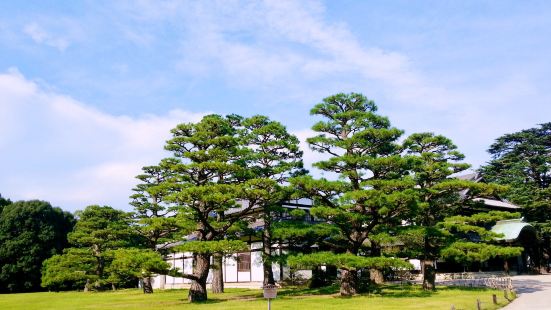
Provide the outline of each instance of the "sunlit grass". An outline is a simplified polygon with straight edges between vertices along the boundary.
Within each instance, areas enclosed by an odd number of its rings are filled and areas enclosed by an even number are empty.
[[[481,299],[483,309],[498,309],[507,303],[501,291],[472,288],[440,288],[435,292],[426,292],[415,286],[385,285],[368,293],[349,298],[338,297],[338,287],[333,287],[318,289],[279,289],[278,298],[272,301],[272,309],[314,309],[318,310],[329,309],[450,309],[452,304],[458,309],[476,309],[476,300]],[[190,304],[187,300],[187,290],[157,290],[153,295],[146,295],[136,289],[111,292],[62,292],[56,293],[50,292],[0,295],[0,309],[127,309],[201,309],[205,310],[216,309],[262,309],[266,307],[267,302],[263,299],[261,290],[239,289],[227,289],[225,294],[209,294],[209,301],[198,304]],[[492,294],[497,294],[499,303],[496,307],[492,302]]]

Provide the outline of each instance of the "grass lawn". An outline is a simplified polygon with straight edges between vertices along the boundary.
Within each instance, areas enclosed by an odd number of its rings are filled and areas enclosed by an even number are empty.
[[[153,295],[146,295],[136,289],[129,289],[112,292],[63,292],[55,293],[51,292],[35,293],[9,294],[0,295],[0,309],[54,309],[58,310],[67,309],[142,309],[146,310],[163,309],[199,309],[203,310],[218,309],[263,309],[267,308],[267,302],[263,299],[261,290],[239,289],[226,289],[227,293],[223,294],[209,294],[209,301],[201,304],[191,304],[186,301],[187,290],[157,290]],[[417,286],[384,285],[379,291],[350,298],[342,298],[337,295],[338,288],[334,287],[315,290],[305,289],[283,289],[279,290],[277,299],[272,301],[272,309],[298,309],[302,310],[311,309],[374,309],[450,309],[452,304],[458,309],[476,309],[476,301],[478,297],[482,301],[482,309],[498,309],[507,303],[501,291],[473,288],[450,288],[442,287],[436,292],[424,292]],[[495,306],[492,302],[492,294],[497,294],[499,305]]]

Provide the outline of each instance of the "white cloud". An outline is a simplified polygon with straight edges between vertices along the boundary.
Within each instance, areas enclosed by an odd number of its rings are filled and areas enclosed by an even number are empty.
[[[346,24],[330,21],[323,5],[316,1],[205,1],[193,2],[171,1],[144,1],[116,2],[100,11],[111,16],[89,28],[92,38],[100,38],[101,29],[108,29],[121,38],[166,57],[168,63],[161,66],[142,58],[144,67],[164,68],[157,82],[149,76],[117,80],[118,88],[96,76],[79,75],[78,65],[68,69],[68,78],[94,90],[103,89],[110,97],[124,89],[154,97],[162,91],[160,85],[181,82],[182,88],[189,87],[202,78],[216,86],[202,92],[216,93],[227,88],[236,87],[259,92],[262,101],[258,105],[285,102],[290,114],[299,110],[290,104],[312,104],[331,93],[354,91],[363,92],[378,103],[396,126],[407,130],[407,134],[417,131],[431,131],[451,137],[468,156],[467,160],[479,165],[486,157],[484,150],[499,135],[535,125],[546,120],[551,108],[544,83],[529,75],[523,76],[516,72],[510,76],[494,77],[478,86],[468,69],[461,71],[462,78],[453,79],[454,71],[444,66],[439,74],[453,76],[447,79],[429,75],[401,51],[365,45]],[[94,109],[69,97],[50,92],[12,71],[0,76],[0,150],[9,158],[0,162],[10,179],[0,178],[0,191],[10,190],[20,197],[46,197],[76,206],[92,196],[107,202],[114,197],[116,202],[125,201],[127,194],[120,194],[119,189],[127,191],[135,183],[130,177],[142,165],[156,162],[162,155],[162,143],[171,127],[178,121],[193,119],[196,115],[176,110],[164,116],[147,115],[142,117],[114,116]],[[24,30],[35,42],[65,50],[82,36],[78,22],[63,19],[56,21],[46,17],[25,25]],[[128,65],[117,60],[116,71],[133,73],[130,56]],[[309,150],[303,141],[306,163],[322,159]],[[312,134],[308,129],[296,133],[303,139]],[[61,162],[65,162],[71,171],[57,171]],[[182,71],[192,77],[193,82],[181,75]],[[297,126],[308,127],[301,121]],[[170,71],[175,66],[181,71]]]
[[[203,114],[174,110],[163,116],[145,115],[140,117],[116,116],[99,111],[70,97],[51,92],[31,81],[13,69],[0,76],[0,151],[3,155],[0,168],[4,176],[0,180],[1,195],[15,199],[44,199],[68,209],[73,210],[97,203],[112,204],[119,208],[128,208],[127,203],[131,188],[136,184],[134,176],[138,174],[142,166],[154,164],[167,155],[163,150],[164,141],[170,136],[169,130],[179,123],[199,120]]]
[[[65,51],[70,44],[68,37],[57,36],[48,32],[42,27],[38,23],[33,22],[26,25],[23,29],[24,33],[30,36],[35,43],[40,44],[44,44],[55,48],[61,51]]]
[[[386,50],[376,46],[366,46],[345,23],[331,22],[322,3],[315,1],[275,1],[233,1],[185,3],[166,1],[159,5],[155,2],[141,1],[139,5],[132,4],[131,13],[139,22],[168,23],[180,32],[181,50],[179,68],[193,76],[221,77],[230,85],[261,92],[264,97],[277,98],[277,102],[295,102],[311,104],[332,93],[354,91],[363,92],[377,102],[397,127],[407,130],[406,134],[419,131],[431,131],[451,137],[467,155],[467,160],[478,166],[487,159],[486,148],[501,134],[536,125],[533,121],[546,115],[534,109],[521,109],[517,103],[523,101],[544,102],[545,90],[533,88],[537,84],[533,77],[526,78],[513,75],[497,78],[482,85],[463,85],[443,80],[420,71],[407,55],[397,50]],[[548,107],[541,106],[541,111],[549,111]]]
[[[412,66],[407,56],[395,51],[386,51],[376,47],[364,47],[344,23],[328,23],[322,4],[315,1],[303,2],[291,1],[237,2],[204,2],[178,7],[170,6],[171,10],[166,9],[164,17],[172,23],[180,24],[183,29],[180,68],[193,74],[222,75],[231,84],[247,88],[263,88],[299,92],[305,83],[316,83],[320,88],[330,84],[335,89],[335,81],[345,82],[348,88],[364,89],[377,87],[394,99],[402,101],[407,99],[419,105],[432,105],[437,108],[443,103],[430,100],[410,100],[414,98],[426,98],[428,93],[442,92],[436,87],[432,87]],[[156,21],[162,16],[163,9],[158,8],[153,15],[145,14]],[[181,13],[180,17],[174,17],[174,10]],[[140,12],[150,12],[144,9]]]

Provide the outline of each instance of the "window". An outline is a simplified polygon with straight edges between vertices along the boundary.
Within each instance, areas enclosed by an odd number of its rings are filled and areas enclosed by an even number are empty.
[[[250,251],[245,253],[238,253],[237,256],[237,271],[240,272],[250,272],[251,266],[251,255]]]

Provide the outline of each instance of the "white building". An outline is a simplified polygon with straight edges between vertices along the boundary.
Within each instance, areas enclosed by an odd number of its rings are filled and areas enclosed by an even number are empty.
[[[225,287],[249,287],[258,288],[262,286],[264,278],[262,258],[262,241],[253,240],[249,240],[249,251],[232,254],[224,257],[222,271]],[[174,277],[166,275],[157,275],[153,280],[153,289],[164,289],[183,288],[187,287],[191,284],[191,280],[180,277]],[[193,260],[192,253],[185,253],[180,252],[167,255],[166,260],[172,268],[176,268],[184,273],[188,274],[192,273]],[[301,209],[307,211],[307,219],[311,219],[309,215],[309,210],[312,204],[311,199],[300,199],[286,202],[281,206],[286,210]],[[290,269],[275,262],[272,266],[275,282],[290,278]],[[295,272],[293,276],[307,279],[311,277],[311,270],[301,270]],[[285,247],[276,245],[272,248],[276,253],[279,251],[285,253]],[[261,221],[256,221],[252,227],[259,230],[264,226]],[[288,216],[288,212],[282,212],[281,217],[282,221]],[[210,270],[207,283],[210,283],[212,278],[212,270]]]

